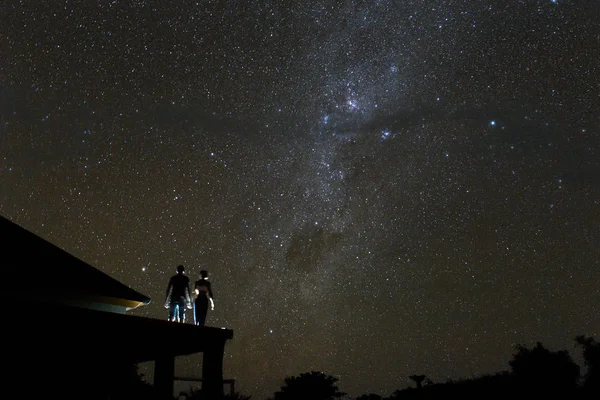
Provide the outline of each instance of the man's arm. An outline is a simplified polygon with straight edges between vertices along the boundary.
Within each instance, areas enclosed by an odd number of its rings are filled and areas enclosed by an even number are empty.
[[[174,279],[170,278],[166,291],[166,297],[169,297],[170,294],[173,286],[173,280]]]
[[[190,288],[189,283],[188,283],[185,288],[186,304],[189,309],[193,308],[192,307],[192,302],[190,294]]]
[[[172,277],[169,281],[168,286],[166,292],[165,303],[165,307],[168,308],[169,306],[169,300],[172,290],[173,286]]]

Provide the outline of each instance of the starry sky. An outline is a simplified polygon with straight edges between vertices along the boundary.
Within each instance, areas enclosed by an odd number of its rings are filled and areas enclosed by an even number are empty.
[[[166,320],[163,291],[177,264],[183,264],[194,281],[202,268],[209,271],[215,297],[215,312],[209,312],[207,324],[234,329],[234,339],[226,345],[225,378],[236,378],[236,390],[262,400],[278,390],[284,377],[316,369],[339,378],[339,388],[353,396],[371,392],[386,396],[411,384],[408,375],[424,374],[436,382],[507,370],[515,344],[531,345],[538,340],[551,349],[575,351],[573,337],[599,333],[600,283],[600,67],[600,2],[593,0],[496,0],[182,1],[4,1],[0,6],[0,213],[154,300],[131,314]],[[178,375],[200,375],[197,358],[177,362]]]

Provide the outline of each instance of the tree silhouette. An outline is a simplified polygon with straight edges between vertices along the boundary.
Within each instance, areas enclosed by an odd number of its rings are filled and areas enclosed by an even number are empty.
[[[408,377],[415,382],[417,386],[417,389],[421,389],[422,387],[422,382],[425,380],[426,376],[424,375],[412,375]]]
[[[545,393],[560,394],[567,393],[576,389],[579,378],[580,369],[578,365],[574,363],[567,351],[561,351],[553,352],[543,347],[539,341],[531,350],[521,345],[516,346],[517,352],[509,363],[512,369],[512,373],[518,389],[529,393],[535,392],[539,394]]]
[[[600,394],[600,343],[596,342],[594,338],[582,336],[576,336],[575,340],[583,349],[583,354],[585,365],[587,369],[584,377],[583,388],[588,395],[598,398]]]
[[[282,389],[274,394],[274,400],[303,400],[307,399],[314,400],[333,400],[342,397],[346,393],[340,392],[336,383],[338,379],[320,372],[311,371],[310,373],[303,373],[298,376],[293,376],[285,378],[285,385],[280,388]]]

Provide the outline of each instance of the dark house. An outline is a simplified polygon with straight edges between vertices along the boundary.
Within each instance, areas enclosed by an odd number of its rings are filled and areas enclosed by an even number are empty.
[[[5,308],[0,375],[0,396],[4,398],[32,397],[104,399],[132,398],[126,392],[131,379],[132,366],[140,362],[155,361],[154,388],[160,398],[169,398],[173,395],[174,361],[176,356],[203,352],[202,380],[204,393],[208,399],[223,397],[222,361],[225,343],[234,336],[232,330],[182,324],[128,315],[126,311],[148,304],[150,299],[43,239],[0,216],[0,268],[3,278],[0,297]]]

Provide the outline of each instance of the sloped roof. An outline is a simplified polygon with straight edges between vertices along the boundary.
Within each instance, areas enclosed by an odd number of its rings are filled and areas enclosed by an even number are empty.
[[[133,308],[150,302],[150,298],[138,292],[47,241],[7,219],[0,215],[0,273],[3,278],[3,285],[0,295],[41,298],[49,301],[60,298],[81,298],[129,308]]]

